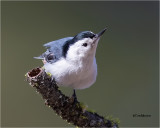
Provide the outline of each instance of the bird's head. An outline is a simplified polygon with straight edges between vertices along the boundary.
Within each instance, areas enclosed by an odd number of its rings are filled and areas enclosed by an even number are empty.
[[[92,33],[94,32],[88,31],[84,31],[78,34],[72,39],[68,48],[67,54],[67,58],[72,59],[74,59],[78,57],[81,58],[83,58],[91,56],[95,56],[97,45],[99,41],[100,38],[106,30],[106,27],[105,29],[101,31],[97,34]]]

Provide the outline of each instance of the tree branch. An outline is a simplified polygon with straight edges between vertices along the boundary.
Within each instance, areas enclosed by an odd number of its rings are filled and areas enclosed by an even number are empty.
[[[118,128],[118,124],[114,120],[106,119],[96,113],[87,111],[85,107],[79,102],[74,102],[74,98],[72,97],[65,96],[58,88],[58,87],[55,81],[51,79],[51,77],[50,75],[46,73],[44,69],[39,67],[34,69],[33,69],[26,74],[26,79],[30,84],[32,87],[36,88],[37,92],[39,92],[45,100],[45,104],[52,108],[56,113],[69,123],[71,123],[76,126],[81,127],[111,127]]]

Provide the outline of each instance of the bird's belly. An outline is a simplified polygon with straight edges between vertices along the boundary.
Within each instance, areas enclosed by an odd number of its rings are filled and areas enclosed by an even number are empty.
[[[60,86],[73,87],[71,88],[78,89],[84,89],[89,87],[96,81],[97,71],[97,66],[95,62],[92,66],[88,66],[87,68],[80,68],[76,65],[69,65],[68,63],[64,63],[60,62],[59,63],[51,64],[46,64],[44,65],[46,72],[50,72],[52,75],[52,76],[58,84]]]
[[[62,78],[58,80],[59,79],[55,80],[58,81],[56,82],[63,86],[66,86],[71,87],[75,89],[84,89],[90,87],[96,80],[97,72],[95,71],[86,71],[79,73],[75,73],[63,76],[64,77],[60,77]]]

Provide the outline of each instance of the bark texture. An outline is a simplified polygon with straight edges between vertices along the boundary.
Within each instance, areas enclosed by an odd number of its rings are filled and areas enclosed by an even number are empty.
[[[33,69],[26,74],[26,79],[30,84],[32,87],[36,88],[37,92],[39,92],[42,96],[45,101],[45,104],[52,108],[61,118],[65,120],[69,123],[71,123],[76,126],[81,127],[105,127],[109,128],[110,127],[117,128],[118,126],[118,125],[115,121],[107,119],[106,119],[102,116],[101,116],[94,112],[87,111],[83,105],[82,106],[80,102],[74,102],[74,98],[72,97],[65,96],[58,88],[56,81],[52,80],[50,75],[46,73],[44,69],[39,67],[34,69]]]

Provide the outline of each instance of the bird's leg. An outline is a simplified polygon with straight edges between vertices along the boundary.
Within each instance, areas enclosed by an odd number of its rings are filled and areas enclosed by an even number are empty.
[[[78,102],[77,99],[76,93],[74,88],[73,90],[73,95],[72,96],[74,99],[74,103],[77,103]]]

